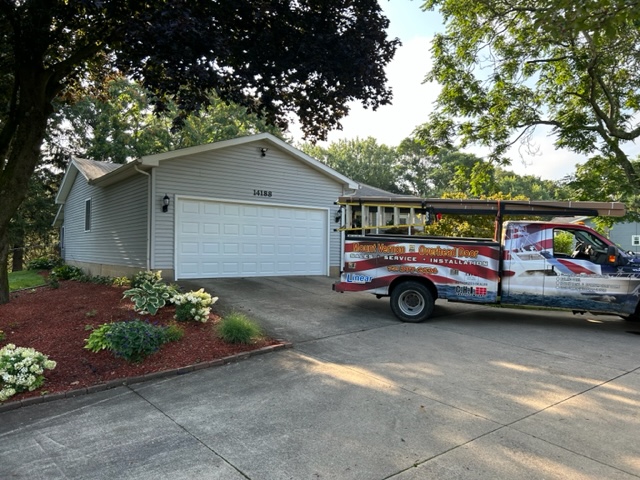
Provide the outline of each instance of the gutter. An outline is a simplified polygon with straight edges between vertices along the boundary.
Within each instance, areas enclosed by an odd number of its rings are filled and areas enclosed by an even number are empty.
[[[151,255],[151,216],[153,213],[153,208],[151,208],[152,197],[151,186],[151,174],[147,172],[140,170],[137,164],[134,167],[135,171],[144,175],[148,177],[148,200],[147,223],[147,242],[146,249],[147,247],[146,262],[146,271],[150,271]]]

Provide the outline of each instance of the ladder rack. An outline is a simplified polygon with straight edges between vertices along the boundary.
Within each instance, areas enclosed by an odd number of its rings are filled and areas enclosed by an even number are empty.
[[[603,216],[620,217],[625,215],[626,211],[624,204],[617,202],[549,201],[486,200],[474,199],[444,199],[401,196],[395,197],[364,197],[344,196],[338,198],[340,225],[337,231],[354,232],[360,231],[364,234],[373,230],[378,233],[391,229],[406,229],[409,235],[431,224],[437,214],[477,215],[495,215],[497,222],[501,223],[505,215],[556,216]]]

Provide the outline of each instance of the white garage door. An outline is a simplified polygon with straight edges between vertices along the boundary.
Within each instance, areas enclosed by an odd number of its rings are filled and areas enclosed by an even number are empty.
[[[180,199],[177,203],[176,236],[176,277],[185,279],[190,278],[301,275],[325,275],[327,271],[327,210],[320,210],[273,206]]]

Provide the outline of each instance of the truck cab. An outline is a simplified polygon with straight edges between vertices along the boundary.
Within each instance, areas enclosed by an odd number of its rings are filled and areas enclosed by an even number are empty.
[[[610,240],[584,225],[543,222],[519,222],[505,222],[503,232],[502,303],[517,305],[533,305],[620,314],[634,314],[637,305],[640,285],[640,266],[635,259],[614,245]]]

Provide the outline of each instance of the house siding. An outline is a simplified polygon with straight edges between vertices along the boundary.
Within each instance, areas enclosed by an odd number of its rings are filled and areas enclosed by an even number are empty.
[[[618,223],[613,225],[609,232],[609,236],[610,240],[617,244],[625,250],[628,251],[640,252],[640,246],[634,245],[632,243],[632,237],[635,235],[640,235],[640,224],[635,222],[630,222],[626,223]]]
[[[189,196],[203,199],[228,200],[316,208],[330,208],[329,227],[329,266],[338,266],[340,257],[339,233],[334,231],[335,201],[343,192],[343,186],[334,180],[267,142],[255,142],[248,144],[162,161],[154,171],[154,208],[160,209],[164,195],[168,194],[171,199],[171,205],[168,213],[158,213],[155,217],[153,228],[152,269],[174,269],[174,211],[176,204],[175,196]],[[256,190],[271,192],[271,196],[253,195]],[[261,157],[260,148],[268,148],[266,156]]]
[[[102,188],[97,186],[89,185],[82,175],[78,174],[65,203],[64,221],[65,233],[64,258],[67,262],[85,267],[92,264],[131,267],[142,269],[146,268],[147,247],[148,177],[143,175],[137,175],[117,184]],[[91,199],[91,229],[85,232],[85,203],[86,199]],[[90,268],[92,274],[97,274],[98,269]]]

